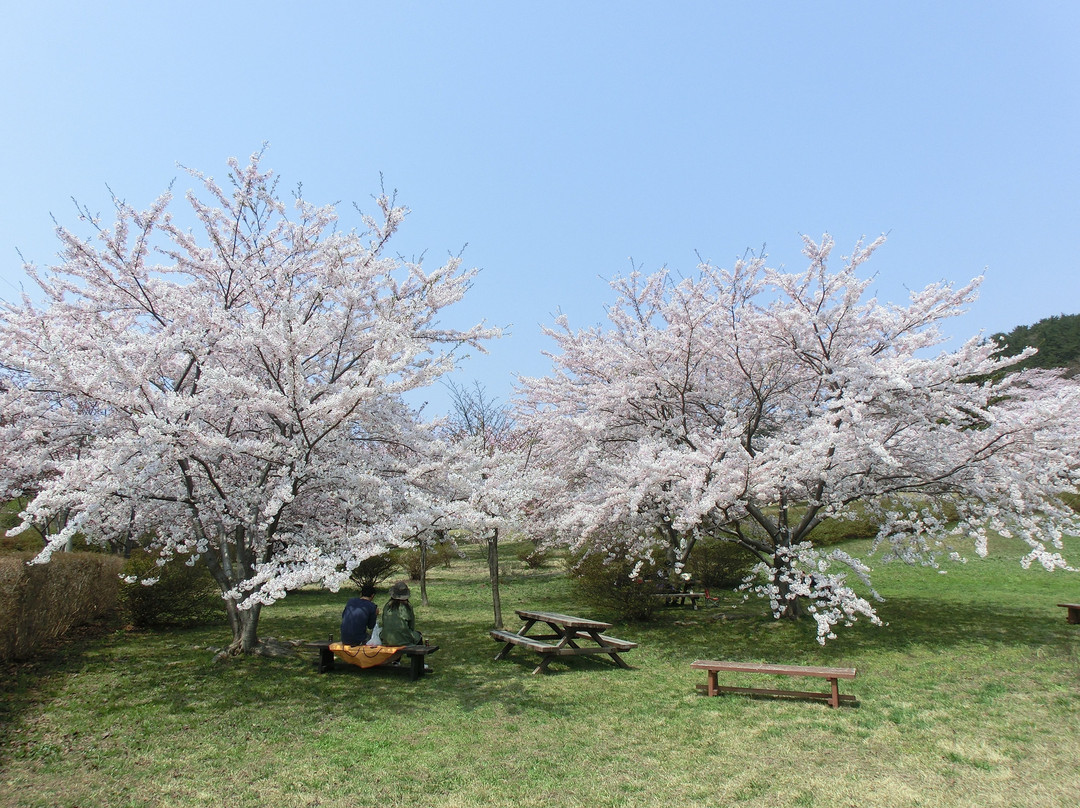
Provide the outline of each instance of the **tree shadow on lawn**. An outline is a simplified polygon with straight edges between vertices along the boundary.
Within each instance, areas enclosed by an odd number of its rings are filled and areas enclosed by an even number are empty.
[[[947,602],[935,599],[912,597],[892,597],[878,607],[879,616],[888,624],[882,627],[867,626],[851,638],[851,646],[878,650],[902,650],[914,644],[946,649],[970,644],[1042,647],[1067,642],[1071,633],[1063,615],[1048,614],[1040,605],[1014,606],[975,601]]]
[[[416,712],[430,712],[435,716],[449,708],[453,713],[469,714],[498,704],[508,716],[541,713],[547,717],[564,718],[581,714],[579,709],[566,699],[553,699],[546,686],[529,674],[536,663],[516,665],[507,660],[496,663],[491,660],[493,653],[474,660],[464,660],[460,648],[456,658],[437,663],[438,653],[431,657],[433,672],[411,682],[407,670],[389,670],[383,666],[365,670],[339,661],[333,671],[318,675],[311,666],[311,692],[340,705],[355,705],[369,711],[373,717],[399,716]],[[541,675],[546,679],[561,679],[563,675],[579,677],[583,686],[595,675],[604,673],[600,668],[603,663],[586,663],[579,669],[552,669]]]
[[[514,648],[505,660],[493,661],[502,644],[489,638],[490,618],[441,613],[437,605],[418,614],[418,626],[441,650],[428,658],[435,674],[410,683],[406,673],[390,671],[340,671],[336,674],[387,682],[392,703],[398,691],[429,687],[443,698],[456,698],[466,711],[492,700],[524,709],[552,703],[529,695],[538,680],[579,677],[583,680],[612,673],[641,677],[646,658],[657,654],[680,662],[703,658],[770,661],[797,664],[859,664],[861,655],[905,653],[916,647],[944,652],[968,646],[1058,647],[1069,643],[1079,632],[1053,611],[1052,599],[1018,595],[1016,605],[971,600],[953,601],[927,597],[891,596],[876,607],[886,626],[874,626],[863,617],[852,627],[838,627],[838,637],[821,647],[816,640],[816,625],[811,617],[794,623],[772,619],[763,603],[756,609],[753,601],[739,607],[739,615],[718,614],[713,608],[660,610],[650,621],[618,625],[612,632],[636,640],[641,647],[623,658],[639,672],[616,669],[606,657],[554,660],[544,674],[531,675],[542,657],[523,648]],[[267,632],[281,638],[321,638],[336,631],[336,613],[321,620],[307,608],[267,622]],[[310,670],[314,676],[314,652],[310,652]]]
[[[491,617],[478,612],[475,616],[441,612],[437,605],[418,610],[417,625],[428,643],[440,646],[438,651],[425,657],[433,671],[415,681],[410,681],[407,656],[396,670],[380,667],[363,669],[338,659],[332,672],[318,673],[318,651],[298,646],[295,660],[280,660],[282,677],[293,682],[283,690],[299,687],[317,698],[354,704],[371,704],[381,714],[422,709],[425,703],[454,701],[464,713],[495,703],[501,704],[509,715],[538,710],[554,716],[572,715],[569,705],[538,692],[537,683],[542,679],[559,679],[564,674],[578,676],[603,675],[618,668],[608,662],[586,657],[564,662],[556,659],[544,674],[531,676],[541,657],[524,649],[515,649],[506,660],[493,660],[503,645],[490,637]],[[328,597],[319,593],[301,593],[304,603],[294,598],[297,610],[291,614],[281,610],[265,621],[261,635],[289,641],[337,639],[340,595]],[[252,693],[252,697],[263,698],[267,693]]]
[[[770,615],[718,624],[718,639],[722,638],[724,653],[735,659],[764,659],[809,664],[823,664],[857,661],[860,653],[905,653],[914,648],[929,648],[944,652],[968,646],[1001,646],[1037,648],[1062,647],[1076,641],[1080,634],[1064,620],[1064,611],[1058,616],[1042,607],[1046,604],[1012,606],[994,602],[951,602],[930,598],[893,596],[877,606],[878,615],[886,625],[875,626],[862,617],[851,627],[836,627],[837,638],[822,646],[816,642],[816,625],[811,617],[792,623],[773,620]]]
[[[22,731],[22,716],[36,704],[45,703],[54,698],[62,690],[63,684],[55,674],[67,670],[77,670],[83,666],[87,656],[100,639],[120,628],[116,615],[109,615],[70,630],[62,637],[52,641],[31,659],[0,663],[0,762],[8,758],[14,751],[18,743],[17,735]]]
[[[905,654],[916,648],[945,653],[966,647],[1010,647],[1035,649],[1080,647],[1080,631],[1065,622],[1064,610],[1049,605],[1057,601],[1040,597],[1018,597],[1015,604],[969,600],[954,602],[937,598],[890,596],[876,607],[885,625],[877,627],[862,616],[852,627],[838,626],[835,637],[822,646],[817,641],[815,620],[808,616],[796,622],[774,619],[764,604],[756,605],[754,601],[727,604],[738,611],[712,606],[696,611],[660,610],[651,620],[617,630],[639,643],[643,652],[658,649],[680,659],[721,659],[814,665],[859,665],[860,659],[876,655]]]

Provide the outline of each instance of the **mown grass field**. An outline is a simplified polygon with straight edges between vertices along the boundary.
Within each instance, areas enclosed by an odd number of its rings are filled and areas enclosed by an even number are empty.
[[[887,601],[879,607],[886,628],[860,623],[824,648],[815,644],[813,624],[777,623],[763,613],[762,603],[729,596],[721,606],[663,609],[648,623],[617,624],[610,633],[641,644],[623,657],[635,668],[623,671],[593,657],[554,662],[544,676],[531,676],[536,657],[517,648],[506,661],[493,662],[490,597],[480,552],[431,575],[429,607],[418,607],[418,625],[441,650],[429,659],[436,673],[415,683],[389,671],[315,673],[312,655],[214,663],[212,649],[227,640],[220,627],[163,634],[109,630],[64,646],[39,662],[5,669],[0,754],[0,806],[519,806],[1063,806],[1080,804],[1080,627],[1068,624],[1057,602],[1080,600],[1080,574],[1020,570],[1017,550],[936,571],[876,564],[875,582]],[[858,704],[833,710],[820,702],[738,696],[702,697],[694,688],[705,676],[688,668],[698,657],[855,666],[860,676],[841,688],[858,696]],[[507,625],[516,628],[515,608],[536,608],[609,618],[576,599],[557,562],[535,572],[507,561],[502,593]],[[264,611],[262,634],[282,639],[317,639],[335,631],[346,593],[300,592]],[[773,680],[780,687],[815,689],[819,680]]]

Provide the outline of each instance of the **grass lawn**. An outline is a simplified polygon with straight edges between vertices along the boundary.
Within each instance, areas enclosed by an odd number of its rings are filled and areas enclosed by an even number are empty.
[[[1080,575],[1019,569],[1019,551],[937,571],[876,564],[884,629],[861,622],[824,648],[816,645],[813,624],[778,623],[738,596],[700,610],[665,608],[648,623],[617,624],[610,633],[641,644],[623,657],[634,670],[621,670],[595,657],[555,661],[544,676],[531,676],[537,657],[520,648],[496,664],[486,570],[478,547],[467,559],[431,574],[429,607],[417,607],[418,625],[442,650],[428,658],[436,673],[411,684],[406,675],[349,668],[319,676],[311,655],[214,663],[212,649],[228,639],[222,627],[171,633],[100,632],[64,646],[36,663],[6,667],[0,693],[0,806],[349,806],[818,806],[1069,806],[1080,804],[1080,626],[1068,625],[1058,602],[1080,600]],[[841,686],[860,701],[833,711],[823,702],[728,695],[706,699],[694,689],[706,676],[688,667],[698,657],[858,667],[858,678]],[[534,572],[508,561],[502,591],[508,627],[517,628],[516,607],[609,618],[577,600],[556,563]],[[261,634],[282,639],[318,639],[334,632],[347,593],[299,592],[263,611]],[[816,689],[822,680],[764,679],[783,688]]]

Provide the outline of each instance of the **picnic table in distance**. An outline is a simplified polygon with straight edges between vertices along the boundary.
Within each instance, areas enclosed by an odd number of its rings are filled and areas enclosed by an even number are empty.
[[[682,606],[688,601],[694,610],[698,609],[697,601],[702,598],[706,597],[706,592],[697,592],[696,591],[663,591],[652,594],[652,597],[662,599],[665,605],[670,606]]]
[[[613,624],[558,613],[524,610],[516,610],[517,615],[526,623],[517,632],[495,629],[490,631],[491,638],[506,643],[495,657],[496,661],[504,659],[515,645],[540,654],[542,658],[538,666],[533,670],[533,674],[542,673],[554,657],[607,654],[618,667],[630,668],[618,654],[636,648],[638,644],[602,634]],[[553,634],[529,635],[529,631],[540,622],[551,628]],[[579,640],[590,644],[578,645]]]

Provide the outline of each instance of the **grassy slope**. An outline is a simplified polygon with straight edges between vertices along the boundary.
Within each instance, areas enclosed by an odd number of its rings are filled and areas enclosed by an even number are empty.
[[[536,657],[516,648],[507,661],[493,662],[489,594],[480,555],[433,574],[430,607],[418,608],[419,625],[442,650],[429,659],[437,674],[414,683],[392,672],[347,670],[320,677],[307,657],[212,664],[208,647],[226,640],[220,628],[167,634],[112,634],[65,649],[37,665],[11,669],[1,692],[5,723],[0,750],[0,806],[655,806],[1071,806],[1080,790],[1080,626],[1067,625],[1058,601],[1080,599],[1080,575],[1019,570],[1015,554],[950,567],[947,575],[889,564],[875,571],[885,629],[860,623],[823,649],[814,642],[812,624],[779,624],[762,615],[760,603],[663,610],[648,624],[616,625],[611,633],[641,644],[625,657],[635,670],[619,670],[594,658],[555,662],[544,676],[530,676]],[[859,706],[832,710],[820,702],[726,696],[707,700],[694,690],[704,676],[688,668],[697,657],[858,666],[859,678],[841,689],[859,696]],[[302,592],[264,611],[262,633],[284,639],[319,638],[335,630],[345,593]],[[555,567],[529,573],[511,563],[503,588],[504,613],[527,607],[604,617],[577,600]],[[815,686],[816,680],[789,680],[779,686]]]

